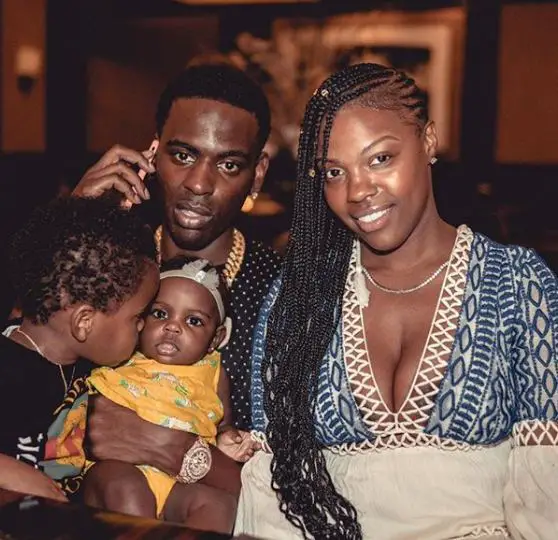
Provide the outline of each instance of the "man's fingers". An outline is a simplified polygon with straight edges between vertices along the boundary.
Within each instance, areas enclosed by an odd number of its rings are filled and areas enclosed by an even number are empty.
[[[68,502],[68,500],[66,496],[62,490],[56,486],[56,488],[53,488],[52,493],[52,498],[58,501],[63,502]]]
[[[75,196],[88,196],[95,197],[99,196],[110,189],[114,188],[121,192],[132,202],[136,204],[141,203],[141,199],[149,200],[150,196],[149,192],[136,172],[127,165],[121,162],[107,166],[102,170],[91,173],[82,180],[74,192]],[[122,185],[122,180],[128,184],[128,186]]]
[[[148,200],[150,196],[148,191],[139,175],[131,168],[127,165],[121,162],[114,164],[107,167],[98,173],[98,178],[111,175],[117,175],[129,183],[140,198]]]
[[[126,205],[124,200],[122,204],[126,207],[130,207],[131,204],[141,204],[142,200],[138,194],[135,188],[126,180],[119,176],[113,176],[113,181],[112,188],[117,191],[123,194],[125,198],[130,204]]]
[[[138,196],[133,187],[129,182],[116,173],[97,178],[90,178],[88,184],[85,183],[74,190],[74,196],[83,197],[98,197],[107,192],[113,189],[123,194],[125,198],[135,204],[139,204],[142,202],[140,197]]]
[[[95,172],[103,169],[113,164],[124,162],[132,165],[136,165],[148,173],[156,172],[153,166],[149,161],[152,157],[149,151],[141,152],[124,147],[120,145],[115,145],[110,150],[105,153],[97,163],[90,168],[88,172]]]

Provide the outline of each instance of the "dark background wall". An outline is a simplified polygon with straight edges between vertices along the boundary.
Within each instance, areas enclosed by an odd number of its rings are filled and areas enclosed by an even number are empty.
[[[319,2],[291,4],[271,3],[254,6],[188,6],[169,0],[25,0],[0,0],[0,69],[0,249],[34,206],[71,187],[102,152],[116,142],[140,149],[148,146],[154,130],[153,112],[157,98],[166,81],[194,56],[216,50],[229,51],[238,35],[245,31],[267,39],[276,18],[300,18],[320,23],[335,14],[376,10],[435,14],[438,9],[462,9],[460,76],[455,78],[458,158],[442,160],[434,169],[436,191],[442,213],[452,223],[468,222],[476,229],[504,240],[536,246],[558,268],[558,222],[554,208],[558,193],[558,102],[555,97],[558,81],[558,1],[535,2],[415,0]],[[15,61],[20,46],[31,45],[42,53],[42,67],[29,91],[21,91]],[[249,233],[271,239],[287,227],[289,196],[282,194],[286,212],[276,217],[246,217],[242,223]],[[292,160],[277,160],[268,185],[292,179]],[[0,317],[11,303],[9,287],[0,287]]]

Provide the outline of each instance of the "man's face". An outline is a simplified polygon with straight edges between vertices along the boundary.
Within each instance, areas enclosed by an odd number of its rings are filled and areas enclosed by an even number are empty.
[[[252,190],[259,191],[267,169],[267,157],[259,155],[258,124],[255,116],[244,110],[221,102],[205,99],[184,98],[176,100],[172,106],[160,137],[160,145],[156,160],[157,172],[164,200],[164,224],[177,248],[188,250],[199,250],[205,248],[229,228],[239,213],[245,198]]]

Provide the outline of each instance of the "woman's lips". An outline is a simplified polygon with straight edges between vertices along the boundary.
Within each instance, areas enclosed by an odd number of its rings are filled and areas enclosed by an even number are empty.
[[[369,210],[371,211],[356,218],[356,222],[361,231],[368,233],[376,231],[384,227],[388,221],[395,206],[391,205]]]

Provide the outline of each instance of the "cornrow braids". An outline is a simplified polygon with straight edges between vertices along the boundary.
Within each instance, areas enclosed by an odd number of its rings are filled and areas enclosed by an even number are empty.
[[[197,98],[212,100],[228,104],[246,111],[253,115],[259,124],[258,137],[259,151],[264,147],[270,133],[271,115],[268,101],[261,87],[241,70],[233,66],[222,63],[193,65],[185,69],[172,80],[161,94],[157,108],[156,116],[157,132],[161,135],[173,103],[179,99]]]
[[[421,130],[427,124],[428,115],[424,95],[412,80],[403,73],[377,64],[359,64],[345,69],[333,75],[320,86],[307,105],[300,135],[297,170],[297,184],[291,233],[284,262],[281,287],[268,320],[265,357],[262,366],[265,411],[268,419],[267,440],[273,452],[271,468],[273,488],[278,496],[281,510],[292,524],[301,530],[305,538],[330,539],[362,539],[362,533],[354,506],[337,492],[325,464],[325,460],[315,436],[314,412],[317,396],[317,381],[319,369],[339,323],[343,293],[345,288],[354,235],[340,223],[328,207],[323,193],[325,177],[324,164],[327,155],[331,130],[336,114],[342,107],[355,105],[396,111],[404,121],[414,122]]]

